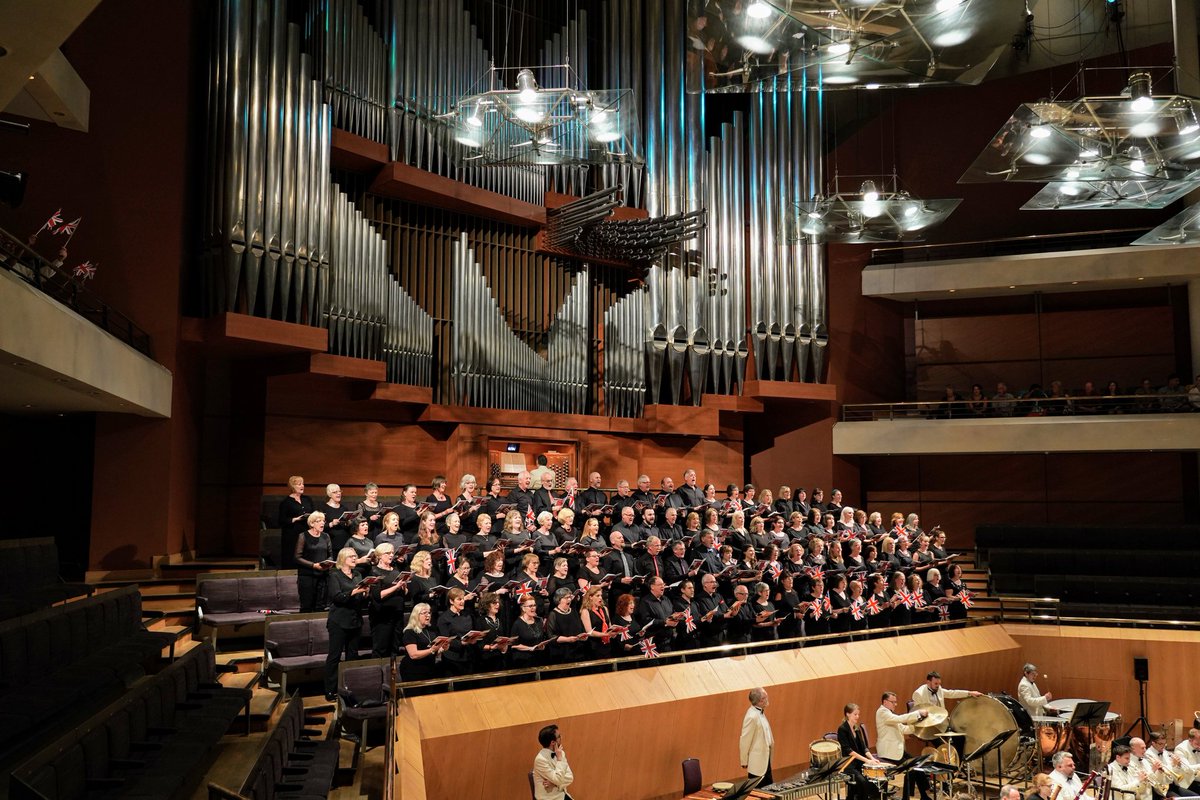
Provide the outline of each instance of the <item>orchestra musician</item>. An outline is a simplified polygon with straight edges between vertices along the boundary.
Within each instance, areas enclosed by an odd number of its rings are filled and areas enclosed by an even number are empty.
[[[538,738],[541,748],[535,757],[532,773],[533,793],[535,800],[571,800],[570,795],[566,793],[566,788],[570,786],[574,778],[562,745],[562,737],[557,725],[552,724],[544,727],[539,733]]]
[[[1066,751],[1060,751],[1052,757],[1053,769],[1050,773],[1050,778],[1057,789],[1056,800],[1076,800],[1081,792],[1082,782],[1075,772],[1075,765],[1072,754]]]
[[[1114,758],[1107,767],[1111,788],[1114,794],[1129,800],[1151,800],[1151,787],[1146,774],[1136,765],[1131,763],[1132,757],[1131,748],[1127,745],[1115,745],[1112,750]]]
[[[875,758],[870,750],[865,729],[860,724],[860,707],[856,704],[850,703],[844,706],[844,720],[837,730],[837,734],[843,757],[854,755],[856,756],[845,769],[844,774],[851,780],[847,787],[847,800],[868,800],[871,792],[871,783],[863,773],[864,763],[875,763]]]
[[[962,699],[968,697],[978,697],[982,693],[972,690],[948,689],[943,688],[940,674],[936,671],[930,671],[927,675],[925,683],[920,686],[913,692],[912,699],[914,707],[926,706],[930,705],[946,708],[946,699]],[[944,723],[931,729],[935,733],[943,732],[948,729],[948,723]],[[953,741],[962,756],[963,739],[958,737]]]
[[[1151,800],[1151,795],[1161,797],[1170,792],[1172,779],[1168,773],[1169,766],[1164,764],[1162,760],[1147,755],[1147,747],[1145,741],[1137,737],[1132,737],[1129,742],[1131,753],[1129,765],[1131,769],[1136,769],[1146,781],[1146,790],[1139,800]]]
[[[1158,760],[1169,770],[1173,772],[1170,793],[1176,796],[1195,796],[1198,794],[1190,788],[1198,775],[1195,769],[1190,763],[1181,760],[1177,754],[1168,747],[1165,734],[1161,732],[1151,732],[1150,737],[1150,742],[1146,752],[1147,756]]]
[[[1038,672],[1037,666],[1031,663],[1026,663],[1023,668],[1023,677],[1019,680],[1017,696],[1019,702],[1031,716],[1057,715],[1058,711],[1046,705],[1053,698],[1049,692],[1042,694],[1037,686]]]
[[[904,736],[916,732],[911,724],[928,717],[928,710],[922,709],[904,714],[896,714],[898,695],[894,692],[885,690],[875,717],[877,738],[876,753],[881,760],[897,763],[905,757]],[[921,800],[929,800],[929,780],[926,774],[918,770],[911,770],[905,774],[901,799],[906,800],[911,797],[913,784],[917,787],[920,793]]]
[[[1038,773],[1033,776],[1031,790],[1026,796],[1025,800],[1050,800],[1055,785],[1048,774],[1042,773]]]
[[[757,687],[750,691],[749,698],[750,706],[744,715],[739,742],[740,763],[750,777],[760,777],[759,785],[768,785],[774,782],[771,767],[771,763],[774,740],[770,724],[765,715],[765,710],[769,702],[768,694],[765,688]]]
[[[1200,729],[1194,728],[1189,729],[1187,739],[1180,741],[1174,749],[1174,754],[1181,763],[1185,763],[1192,768],[1196,774],[1200,774]],[[1188,788],[1194,793],[1200,793],[1200,780],[1194,779]]]

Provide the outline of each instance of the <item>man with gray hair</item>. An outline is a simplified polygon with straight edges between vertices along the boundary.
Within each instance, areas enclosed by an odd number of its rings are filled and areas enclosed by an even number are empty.
[[[771,760],[773,749],[773,736],[770,724],[765,715],[765,709],[768,704],[768,694],[766,688],[756,687],[749,692],[749,707],[744,715],[739,742],[740,765],[747,770],[748,777],[760,777],[759,785],[768,785],[774,782],[771,767]]]
[[[1006,784],[1001,787],[999,793],[998,800],[1021,800],[1021,794],[1019,789],[1010,784]]]
[[[1067,751],[1060,751],[1052,757],[1053,769],[1050,774],[1051,781],[1059,788],[1056,800],[1076,800],[1079,796],[1082,785],[1080,778],[1075,774],[1075,765],[1072,754]]]
[[[1042,694],[1036,684],[1038,677],[1038,667],[1031,663],[1026,663],[1023,668],[1023,676],[1018,683],[1018,699],[1020,703],[1031,716],[1057,715],[1057,710],[1047,707],[1047,703],[1052,700],[1052,696],[1049,692]]]

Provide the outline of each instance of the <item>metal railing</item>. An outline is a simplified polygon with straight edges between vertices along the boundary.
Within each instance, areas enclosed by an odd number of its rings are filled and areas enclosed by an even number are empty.
[[[124,315],[112,309],[101,299],[86,289],[57,263],[48,261],[7,231],[0,229],[0,266],[76,312],[99,327],[148,357],[152,357],[150,336]]]
[[[1060,234],[1045,234],[950,243],[888,246],[872,249],[869,265],[1009,256],[1030,253],[1055,252],[1126,246],[1147,232],[1148,228],[1128,228]]]
[[[418,690],[427,693],[474,688],[473,684],[492,685],[496,683],[547,679],[584,673],[614,672],[623,668],[650,667],[720,657],[734,657],[791,648],[873,639],[1001,622],[998,616],[975,616],[964,619],[948,620],[893,627],[746,643],[726,644],[711,647],[665,652],[652,659],[639,655],[498,671],[399,683],[398,688],[403,692]]]
[[[842,407],[842,421],[873,421],[903,419],[943,420],[948,419],[985,419],[1072,416],[1088,416],[1189,413],[1200,409],[1200,389],[1192,393],[1181,391],[1168,393],[1101,395],[1076,395],[1060,397],[1034,397],[997,401],[988,398],[977,405],[968,399],[864,404],[847,404]]]

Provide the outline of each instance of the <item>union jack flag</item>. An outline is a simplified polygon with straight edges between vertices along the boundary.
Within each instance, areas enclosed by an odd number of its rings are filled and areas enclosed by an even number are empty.
[[[810,609],[814,620],[819,620],[821,617],[821,604],[818,600],[812,604]]]
[[[881,608],[877,599],[875,596],[871,596],[866,604],[867,612],[871,615],[875,615],[881,613]]]
[[[830,598],[828,595],[825,595],[822,600],[822,605],[826,613],[832,613],[832,606]]]
[[[906,608],[911,609],[916,601],[916,597],[915,592],[911,593],[902,589],[897,592],[897,596],[900,600],[900,601]]]
[[[685,610],[683,619],[685,627],[685,631],[689,633],[696,631],[696,624],[690,608]]]
[[[626,641],[630,640],[631,636],[627,626],[620,631],[619,636],[619,641]]]
[[[446,549],[445,556],[447,563],[449,572],[452,574],[456,572],[457,553],[456,550]]]
[[[73,234],[82,220],[81,217],[69,223],[63,224],[53,233],[56,235],[66,234],[69,236]]]
[[[527,507],[525,515],[526,526],[531,531],[536,530],[536,518],[533,512],[532,505]]]
[[[959,601],[961,602],[965,609],[970,609],[974,604],[973,595],[970,591],[964,590],[959,596]]]
[[[861,599],[854,602],[851,606],[851,614],[854,620],[861,620],[864,618],[864,614],[862,610],[862,603]]]
[[[768,570],[773,581],[778,581],[782,572],[782,566],[777,562],[770,562]]]
[[[825,575],[822,569],[819,566],[814,568],[806,568],[806,572],[814,581],[819,580],[824,580]]]
[[[655,658],[659,656],[658,650],[654,643],[654,637],[649,637],[642,640],[639,644],[639,646],[643,654],[647,658]]]
[[[97,266],[93,264],[89,261],[85,261],[74,268],[71,274],[75,277],[83,280],[87,280],[93,278],[97,270]]]
[[[947,619],[949,615],[949,611],[948,606],[944,605],[940,605],[935,607],[941,619]]]
[[[519,603],[532,594],[533,589],[529,582],[525,582],[514,589],[514,599]]]
[[[576,492],[572,491],[567,493],[564,499],[564,506],[571,509],[574,509],[575,501],[575,493]]]
[[[52,231],[59,225],[63,223],[62,210],[60,207],[47,221],[40,230],[47,230]]]

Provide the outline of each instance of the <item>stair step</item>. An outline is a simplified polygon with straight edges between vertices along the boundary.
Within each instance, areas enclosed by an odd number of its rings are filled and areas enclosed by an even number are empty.
[[[224,686],[228,688],[239,688],[243,689],[255,687],[259,678],[259,673],[255,671],[241,671],[233,673],[221,673],[219,676],[219,682]]]
[[[252,722],[264,722],[268,721],[281,698],[278,692],[255,685],[252,691],[250,710]]]
[[[236,665],[242,672],[244,667],[252,668],[256,673],[259,669],[263,658],[263,650],[249,650],[220,652],[216,653],[216,662],[221,665]]]

